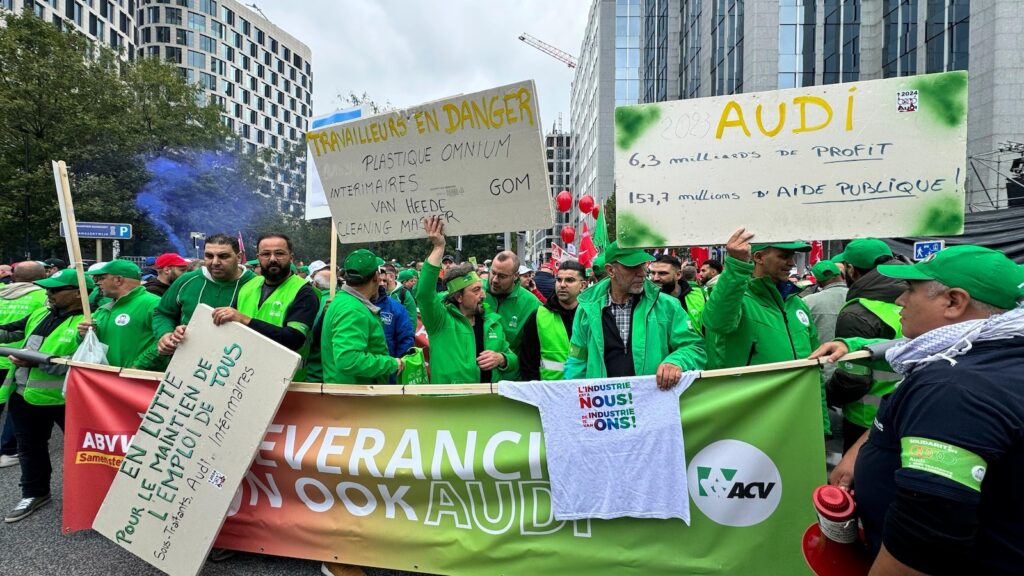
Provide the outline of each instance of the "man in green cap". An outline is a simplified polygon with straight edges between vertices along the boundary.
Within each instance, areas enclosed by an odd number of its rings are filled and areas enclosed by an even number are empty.
[[[912,266],[879,265],[879,274],[909,282],[909,287],[898,299],[902,332],[908,339],[888,341],[855,338],[827,343],[812,356],[834,360],[866,346],[877,360],[884,360],[903,379],[895,391],[883,399],[864,443],[846,455],[842,464],[856,462],[853,475],[833,473],[829,481],[846,489],[854,488],[857,507],[874,560],[871,574],[1018,574],[1024,564],[1024,501],[1020,487],[1024,458],[1024,388],[1021,384],[1021,368],[1024,364],[1024,310],[1020,306],[1024,274],[1008,257],[996,251],[972,245],[949,247]]]
[[[795,266],[794,256],[796,252],[809,252],[812,247],[802,242],[780,242],[750,244],[755,235],[743,227],[735,231],[726,244],[727,254],[723,269],[704,309],[703,320],[708,351],[708,369],[715,369],[748,366],[806,358],[818,345],[817,331],[806,304],[798,295],[800,290],[789,279],[791,269]],[[830,431],[824,395],[822,388],[823,427],[826,434]]]
[[[153,327],[159,353],[170,357],[184,337],[186,326],[198,304],[203,303],[215,308],[229,306],[235,301],[241,287],[257,275],[241,265],[239,244],[236,237],[225,234],[216,234],[205,238],[204,264],[200,269],[185,273],[176,280],[162,297],[160,303],[154,311]]]
[[[891,339],[900,337],[899,306],[894,302],[908,287],[903,280],[879,274],[878,265],[896,265],[900,262],[894,259],[892,251],[885,242],[874,238],[854,239],[846,245],[846,250],[833,258],[846,264],[844,274],[849,286],[846,303],[837,316],[835,332],[836,338],[878,338]],[[884,366],[864,360],[838,363],[826,385],[829,404],[843,408],[843,439],[844,451],[848,450],[871,425],[882,397],[895,389],[897,379]]]
[[[569,379],[656,375],[658,386],[665,389],[675,386],[684,371],[703,369],[707,360],[702,340],[693,330],[687,313],[675,298],[663,294],[659,287],[647,279],[647,266],[654,258],[640,249],[620,248],[617,241],[609,244],[604,253],[604,271],[607,277],[581,294],[574,320],[564,378]]]
[[[491,312],[485,302],[485,291],[472,263],[450,266],[445,273],[445,288],[447,293],[444,298],[434,289],[440,270],[445,247],[444,226],[441,217],[431,216],[424,220],[424,229],[433,249],[423,265],[421,278],[416,287],[416,295],[422,322],[430,340],[431,383],[488,383],[514,379],[513,374],[518,375],[519,361],[506,339],[502,317]],[[527,297],[536,300],[532,294],[526,293]]]
[[[397,285],[390,295],[401,303],[405,307],[409,314],[410,319],[415,330],[417,319],[417,304],[413,292],[418,280],[417,272],[413,269],[405,269],[397,274]]]
[[[380,309],[370,301],[377,295],[380,282],[379,267],[385,262],[367,249],[358,249],[349,254],[344,261],[345,283],[325,310],[321,335],[321,358],[324,383],[353,384],[386,384],[390,375],[400,373],[404,366],[403,359],[390,356],[382,324],[379,315]]]
[[[50,481],[52,469],[50,464],[49,443],[54,423],[64,430],[64,402],[62,387],[68,367],[62,364],[40,363],[10,356],[13,365],[0,389],[0,403],[7,402],[14,425],[19,453],[22,498],[3,520],[8,523],[22,520],[50,501]],[[84,317],[76,270],[64,268],[51,277],[35,281],[47,293],[47,307],[39,307],[26,317],[0,326],[0,343],[23,342],[22,349],[57,357],[70,358],[78,347],[77,325]],[[94,287],[91,279],[86,278],[86,291]]]
[[[831,341],[835,335],[835,324],[840,311],[846,303],[848,289],[842,272],[832,260],[822,260],[811,266],[811,272],[817,282],[817,290],[804,298],[816,327],[820,341]]]
[[[112,366],[161,371],[166,368],[168,357],[159,355],[152,326],[153,312],[160,301],[160,297],[147,291],[141,283],[141,271],[137,265],[127,260],[112,260],[86,273],[92,277],[108,301],[99,307],[93,315],[91,324],[83,321],[78,324],[78,335],[83,338],[89,328],[93,328],[99,341],[107,345],[107,362]]]

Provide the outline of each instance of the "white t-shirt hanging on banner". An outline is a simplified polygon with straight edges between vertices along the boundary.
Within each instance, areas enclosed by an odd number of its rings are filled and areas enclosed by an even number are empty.
[[[668,391],[658,390],[654,376],[589,380],[515,383],[502,382],[499,388],[500,395],[539,407],[544,434],[554,516],[558,521],[590,518],[609,519],[621,517],[654,518],[680,518],[689,525],[689,506],[683,433],[680,420],[679,397],[697,377],[698,372],[685,372],[677,386]]]

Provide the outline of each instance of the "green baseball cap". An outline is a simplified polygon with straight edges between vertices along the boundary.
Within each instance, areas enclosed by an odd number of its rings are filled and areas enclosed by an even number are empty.
[[[306,265],[302,265],[304,266],[299,266],[297,269],[298,272],[303,273],[308,273],[310,268]]]
[[[643,250],[632,248],[620,248],[616,240],[608,245],[603,255],[605,264],[619,263],[624,266],[631,267],[655,260],[655,258]]]
[[[593,270],[598,271],[603,271],[605,263],[605,253],[603,252],[594,257],[592,262],[592,266]]]
[[[112,260],[96,268],[86,272],[86,274],[91,276],[104,275],[110,275],[119,276],[136,280],[141,279],[141,271],[139,267],[131,261],[125,260]]]
[[[358,284],[369,280],[377,270],[385,261],[366,249],[359,249],[350,253],[344,261],[345,275],[346,279]]]
[[[252,259],[245,262],[246,267],[247,266],[259,266],[260,264],[259,260],[257,259]]]
[[[787,250],[797,252],[810,252],[811,246],[803,242],[796,241],[794,242],[756,243],[751,245],[751,254],[758,252],[770,247],[782,250]]]
[[[1014,309],[1021,295],[1024,282],[1024,271],[1001,252],[974,245],[961,245],[947,248],[913,265],[880,265],[876,268],[880,274],[892,278],[921,281],[935,280],[951,288],[962,288],[974,299],[1004,309]]]
[[[834,261],[846,262],[857,268],[866,269],[871,269],[875,267],[875,262],[879,257],[884,256],[893,257],[893,253],[887,244],[879,239],[871,238],[863,238],[853,240],[848,244],[843,252],[831,259]]]
[[[818,281],[827,280],[839,276],[841,272],[836,264],[831,260],[822,260],[811,266],[811,273]]]
[[[37,285],[46,289],[52,289],[70,287],[78,287],[78,282],[76,270],[72,268],[65,268],[52,276],[33,282]],[[95,288],[95,284],[89,276],[85,276],[86,286],[87,290],[91,291]]]
[[[397,276],[397,281],[402,282],[413,279],[418,277],[417,272],[413,269],[405,269],[400,272]]]

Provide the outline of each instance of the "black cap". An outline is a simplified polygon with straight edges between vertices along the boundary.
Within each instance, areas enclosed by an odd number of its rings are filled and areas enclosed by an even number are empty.
[[[43,261],[48,267],[55,267],[59,269],[63,269],[67,267],[67,265],[62,259],[56,258],[51,258]]]
[[[446,261],[450,261],[454,262],[455,260],[454,256],[450,255],[444,255],[442,259],[442,262]]]

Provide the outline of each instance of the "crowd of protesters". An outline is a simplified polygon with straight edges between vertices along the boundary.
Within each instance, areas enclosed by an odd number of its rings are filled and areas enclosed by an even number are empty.
[[[302,266],[287,235],[271,232],[258,238],[256,259],[245,262],[236,237],[219,233],[207,237],[202,261],[194,265],[178,254],[164,254],[138,265],[125,259],[94,264],[85,275],[93,320],[85,323],[77,272],[58,259],[0,266],[0,344],[69,358],[91,330],[107,346],[110,365],[162,371],[188,334],[188,322],[199,303],[212,306],[214,324],[237,322],[303,355],[303,365],[294,380],[332,384],[406,384],[413,369],[423,370],[431,384],[654,376],[660,388],[672,388],[685,371],[730,368],[821,357],[821,416],[824,435],[842,440],[828,482],[856,494],[869,551],[880,573],[1015,573],[1024,565],[1024,495],[1017,489],[1024,474],[1024,325],[1024,271],[1000,252],[975,246],[953,246],[916,265],[896,257],[886,242],[869,238],[852,240],[836,257],[814,263],[806,276],[796,276],[796,255],[812,249],[801,241],[759,243],[755,232],[740,228],[724,243],[724,259],[696,262],[610,243],[588,268],[576,260],[544,262],[535,270],[509,250],[482,262],[459,262],[447,252],[443,221],[435,217],[425,219],[425,260],[400,264],[363,249],[350,252],[336,271],[320,260]],[[51,469],[48,443],[53,425],[64,426],[62,383],[67,366],[13,355],[0,357],[0,399],[8,408],[0,449],[0,468],[20,466],[22,498],[3,520],[16,523],[49,502]],[[849,350],[871,350],[871,359],[839,361]],[[354,567],[324,564],[325,574],[353,574]]]

